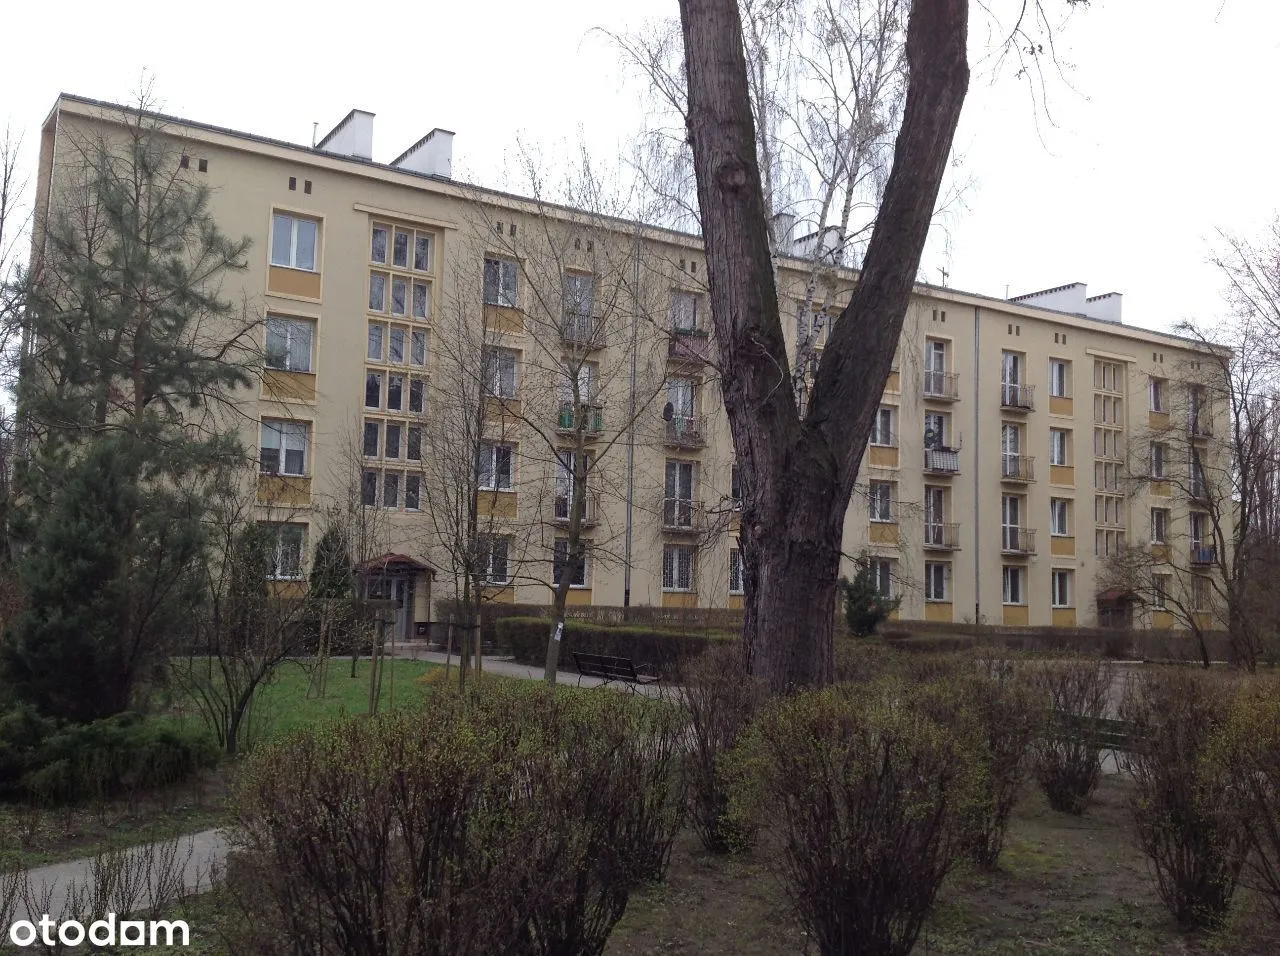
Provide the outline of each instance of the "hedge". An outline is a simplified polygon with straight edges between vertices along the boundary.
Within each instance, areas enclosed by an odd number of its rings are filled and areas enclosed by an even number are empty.
[[[565,625],[560,654],[561,668],[573,669],[573,652],[609,655],[631,659],[636,665],[648,665],[665,679],[679,680],[681,661],[700,655],[713,645],[737,639],[737,635],[720,632],[688,633],[633,626],[608,626],[568,620]],[[545,661],[546,647],[552,624],[548,618],[532,617],[498,619],[495,623],[498,644],[521,664],[538,665]]]

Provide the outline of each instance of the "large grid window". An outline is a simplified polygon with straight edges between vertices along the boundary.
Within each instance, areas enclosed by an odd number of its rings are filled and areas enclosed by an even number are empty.
[[[369,284],[369,310],[426,321],[430,316],[431,286],[429,276],[421,274],[431,272],[433,267],[434,235],[429,232],[375,222],[371,227],[370,262],[389,270],[371,269]]]

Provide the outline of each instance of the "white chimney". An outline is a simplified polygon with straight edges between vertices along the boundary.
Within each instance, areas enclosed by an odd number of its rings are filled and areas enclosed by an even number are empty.
[[[777,253],[783,255],[791,255],[796,221],[796,215],[784,212],[773,214],[772,223]]]
[[[316,144],[316,149],[337,155],[372,160],[373,122],[376,114],[353,108],[346,117]]]
[[[1117,323],[1121,323],[1122,294],[1113,292],[1087,298],[1085,306],[1085,314],[1099,320]]]
[[[1077,314],[1085,314],[1086,292],[1087,286],[1083,283],[1075,282],[1049,289],[1013,297],[1009,301],[1026,305]]]
[[[423,174],[445,178],[451,178],[452,145],[454,132],[436,128],[391,162],[391,166]]]

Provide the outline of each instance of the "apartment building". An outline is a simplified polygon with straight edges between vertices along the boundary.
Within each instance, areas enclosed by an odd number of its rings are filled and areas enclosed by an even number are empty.
[[[730,608],[742,606],[742,575],[736,542],[738,477],[715,378],[715,353],[699,238],[479,187],[451,179],[452,132],[435,129],[387,163],[373,160],[373,115],[355,110],[311,148],[176,118],[162,118],[179,163],[212,189],[212,212],[225,233],[254,241],[240,292],[264,320],[262,385],[243,398],[246,444],[260,451],[254,490],[260,519],[278,534],[275,574],[282,592],[303,588],[311,553],[333,509],[353,499],[376,531],[360,560],[381,570],[387,596],[399,598],[405,634],[431,619],[436,601],[453,595],[447,515],[449,464],[472,407],[461,401],[473,379],[481,389],[472,441],[484,590],[490,600],[548,604],[563,561],[570,490],[586,474],[588,560],[568,590],[571,604]],[[1227,410],[1203,383],[1206,353],[1194,342],[1121,324],[1119,294],[1091,297],[1076,283],[1006,301],[923,284],[915,290],[845,527],[845,553],[869,556],[882,590],[901,598],[900,618],[1030,625],[1174,625],[1172,614],[1109,581],[1108,558],[1138,546],[1161,560],[1211,566],[1212,535],[1175,468],[1205,466]],[[791,349],[816,357],[855,280],[848,269],[821,261],[823,236],[796,239],[778,267],[782,311]],[[37,202],[48,216],[77,139],[114,136],[124,115],[118,107],[64,94],[43,127]]]

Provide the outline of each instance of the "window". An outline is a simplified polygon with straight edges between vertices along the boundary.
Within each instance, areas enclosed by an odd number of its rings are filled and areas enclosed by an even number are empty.
[[[421,460],[421,428],[417,426],[411,426],[407,429],[406,438],[406,458],[411,461],[417,461]]]
[[[277,420],[263,420],[261,430],[260,470],[264,473],[298,476],[305,474],[308,431],[308,423]]]
[[[553,583],[559,585],[564,570],[570,563],[569,540],[565,538],[558,538],[554,540],[553,551]],[[586,548],[580,543],[580,560],[569,582],[570,587],[583,588],[587,586],[588,577]]]
[[[374,272],[370,274],[369,289],[369,310],[375,312],[386,312],[386,297],[387,275],[383,273]]]
[[[505,585],[509,583],[509,538],[497,536],[482,536],[477,540],[478,566],[481,579],[486,583],[492,585]]]
[[[385,457],[389,459],[400,459],[401,447],[402,426],[396,423],[388,422],[386,428]]]
[[[1210,609],[1211,603],[1210,597],[1211,591],[1210,583],[1208,578],[1200,575],[1195,575],[1190,578],[1191,589],[1190,600],[1192,609],[1198,611]]]
[[[939,486],[926,486],[924,498],[924,523],[925,543],[933,545],[942,546],[947,543],[945,525],[946,503],[946,490]]]
[[[415,330],[411,334],[411,340],[410,363],[417,366],[425,366],[426,362],[427,344],[427,336],[425,331]]]
[[[415,281],[412,285],[412,314],[414,318],[425,321],[430,317],[430,288],[427,284]]]
[[[1007,477],[1018,477],[1021,473],[1020,463],[1021,435],[1021,429],[1017,424],[1004,423],[1002,427],[1001,435],[1002,455],[1002,476]]]
[[[1015,551],[1022,550],[1023,546],[1021,521],[1022,501],[1021,496],[1013,495],[1002,495],[1002,549],[1008,551]]]
[[[404,363],[406,330],[399,327],[392,327],[390,331],[389,344],[389,362],[400,364]]]
[[[1051,573],[1051,584],[1052,608],[1068,608],[1073,606],[1071,598],[1073,573],[1069,570],[1053,569]]]
[[[397,411],[403,411],[404,387],[405,377],[401,375],[389,374],[387,378],[387,385],[386,406],[388,410]]]
[[[925,601],[943,602],[948,600],[948,592],[949,564],[938,562],[926,562],[924,566],[925,590]]]
[[[690,545],[666,544],[663,551],[663,576],[662,585],[664,590],[673,591],[692,591],[694,583],[694,547]]]
[[[890,522],[894,521],[892,504],[893,500],[893,483],[889,482],[873,481],[869,483],[869,517],[872,522]]]
[[[1153,574],[1152,579],[1152,606],[1157,609],[1165,609],[1171,589],[1172,576],[1168,574]]]
[[[1070,397],[1071,393],[1070,385],[1071,371],[1071,363],[1065,360],[1057,359],[1051,359],[1049,368],[1050,376],[1050,396],[1063,398]]]
[[[871,445],[884,446],[895,446],[895,409],[891,406],[879,406],[873,425],[870,441]]]
[[[1150,463],[1151,477],[1154,479],[1164,479],[1166,476],[1166,463],[1168,455],[1168,448],[1165,443],[1157,442],[1151,443],[1151,458]]]
[[[893,560],[882,558],[873,558],[867,561],[876,592],[882,598],[889,599],[893,598]]]
[[[1002,355],[1002,404],[1010,406],[1019,406],[1024,403],[1021,388],[1023,377],[1022,372],[1023,362],[1022,354],[1005,351]]]
[[[425,383],[420,379],[411,379],[409,387],[409,404],[408,408],[409,412],[420,413],[424,411],[424,393]]]
[[[375,224],[372,228],[371,247],[371,262],[386,264],[387,259],[389,228],[384,225]]]
[[[268,314],[265,363],[267,368],[287,371],[308,372],[312,370],[312,347],[315,323],[310,320],[285,318]]]
[[[694,511],[692,490],[694,475],[694,466],[693,462],[668,460],[665,467],[663,526],[685,528],[693,526]]]
[[[733,510],[741,510],[742,506],[742,496],[741,473],[738,464],[731,465],[731,482],[730,480],[731,491],[730,496]]]
[[[677,291],[672,294],[670,319],[673,329],[678,332],[692,332],[699,329],[699,297],[696,293]]]
[[[666,382],[667,400],[672,406],[673,414],[673,420],[687,420],[695,417],[695,383],[693,379],[685,377],[668,378]]]
[[[408,281],[401,277],[393,277],[391,283],[391,311],[393,315],[403,316],[407,314]]]
[[[1123,391],[1124,375],[1122,366],[1117,363],[1095,360],[1094,367],[1094,388],[1105,391],[1118,392]]]
[[[515,308],[517,299],[517,264],[510,260],[485,257],[484,264],[483,298],[485,303],[495,305]]]
[[[516,394],[516,352],[507,349],[487,348],[484,353],[484,390],[487,395],[508,398],[514,398]]]
[[[1207,519],[1205,514],[1201,512],[1194,512],[1189,515],[1190,533],[1190,544],[1193,549],[1203,549],[1206,538]]]
[[[1024,569],[1016,566],[1003,566],[1003,603],[1007,605],[1020,605],[1025,603],[1024,578]]]
[[[1069,442],[1069,432],[1064,429],[1051,428],[1049,433],[1050,465],[1065,466],[1069,464],[1068,446]]]
[[[364,425],[363,442],[363,456],[375,458],[380,454],[381,423],[374,421],[366,421]]]
[[[271,254],[271,265],[316,272],[318,230],[319,226],[317,221],[275,212],[273,219]]]
[[[376,409],[381,407],[382,386],[383,374],[376,372],[366,372],[365,399],[364,403],[366,408]]]
[[[924,433],[924,444],[926,449],[938,449],[947,448],[949,416],[944,413],[936,412],[926,412],[924,419],[925,426]]]
[[[399,486],[401,476],[399,472],[388,471],[383,474],[383,487],[382,504],[384,508],[396,510],[399,506]]]
[[[487,442],[481,442],[480,450],[479,488],[485,490],[508,491],[512,489],[512,467],[514,446]]]
[[[1167,542],[1170,513],[1168,509],[1160,508],[1151,508],[1151,543],[1162,544]]]
[[[368,327],[367,360],[379,362],[383,361],[386,332],[385,324],[371,322]]]
[[[572,508],[575,476],[578,468],[578,454],[573,450],[557,449],[556,455],[554,514],[557,519],[566,520],[570,518]],[[589,454],[584,454],[582,468],[584,476],[590,474],[591,458]]]
[[[1194,498],[1203,498],[1207,493],[1207,487],[1204,468],[1197,452],[1193,452],[1193,455],[1189,470],[1189,495]]]
[[[1166,380],[1160,378],[1152,377],[1149,384],[1150,411],[1160,413],[1167,412],[1166,395]]]
[[[415,237],[413,269],[417,271],[426,272],[431,270],[432,236],[419,233]]]
[[[377,506],[378,471],[371,469],[366,469],[362,472],[361,485],[361,494],[362,504],[369,507]]]
[[[399,268],[408,268],[410,237],[409,232],[397,228],[394,233],[393,250],[393,265]]]
[[[302,578],[302,559],[306,529],[306,525],[293,523],[264,524],[273,537],[268,555],[271,565],[267,574],[271,579],[294,580]]]
[[[594,305],[594,279],[592,275],[577,273],[564,273],[562,282],[563,310],[566,325],[569,329],[588,331],[582,324],[593,315]]]
[[[1050,523],[1051,529],[1051,535],[1060,536],[1069,536],[1069,500],[1062,498],[1051,498],[1050,503],[1051,519]]]
[[[421,476],[408,473],[405,477],[404,508],[407,510],[418,510],[420,506],[420,490]]]
[[[741,550],[737,548],[731,548],[729,558],[729,594],[744,594],[742,570]]]

